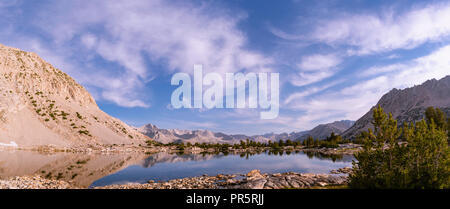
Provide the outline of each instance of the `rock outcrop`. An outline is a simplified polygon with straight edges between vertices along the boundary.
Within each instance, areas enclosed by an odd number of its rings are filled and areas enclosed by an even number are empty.
[[[328,186],[343,185],[347,183],[347,176],[341,175],[319,174],[314,174],[304,173],[306,174],[292,172],[284,173],[266,174],[262,174],[257,170],[253,170],[246,175],[248,176],[244,179],[235,183],[225,184],[225,188],[252,189],[273,189],[302,188],[323,187]]]
[[[247,174],[245,178],[236,178],[239,174],[220,174],[216,176],[211,176],[205,175],[197,177],[191,177],[180,179],[175,179],[164,182],[156,182],[151,180],[143,184],[133,183],[122,185],[111,185],[100,187],[94,187],[97,189],[294,189],[317,188],[327,188],[327,186],[346,186],[348,179],[347,175],[320,174],[298,173],[293,172],[269,174],[261,174],[259,170],[253,170]]]
[[[381,106],[386,113],[392,113],[393,117],[397,120],[399,125],[403,124],[405,122],[414,122],[423,119],[426,108],[431,106],[440,108],[442,110],[450,117],[450,76],[447,76],[439,80],[433,79],[427,81],[420,85],[408,88],[402,90],[394,89],[384,95],[374,107]],[[356,121],[354,125],[342,134],[344,138],[354,138],[363,131],[367,131],[368,129],[373,127],[371,123],[373,106],[366,114]]]
[[[22,51],[18,49],[7,47],[0,44],[0,143],[5,144],[15,143],[19,147],[32,147],[52,145],[58,147],[82,147],[110,144],[135,144],[144,143],[148,138],[121,121],[112,117],[100,110],[92,96],[84,88],[68,75],[43,60],[35,53]]]

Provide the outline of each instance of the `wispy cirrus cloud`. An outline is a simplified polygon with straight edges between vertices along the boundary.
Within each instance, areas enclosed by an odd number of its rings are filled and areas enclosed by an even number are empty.
[[[310,72],[313,71],[318,71],[327,70],[336,66],[341,63],[342,60],[337,55],[333,54],[321,55],[323,54],[314,54],[316,55],[312,55],[303,57],[301,62],[298,66],[301,70]]]
[[[45,34],[46,40],[37,38],[32,34],[19,34],[25,38],[41,42],[41,48],[46,45],[47,51],[66,51],[57,59],[65,61],[65,71],[72,69],[85,72],[68,72],[83,84],[93,86],[98,92],[97,99],[109,101],[123,107],[148,107],[142,87],[158,75],[180,71],[191,72],[194,64],[203,64],[204,71],[225,72],[236,72],[244,69],[257,71],[273,61],[260,53],[246,49],[247,38],[236,25],[247,16],[244,12],[236,11],[233,15],[221,9],[212,7],[206,1],[196,5],[192,2],[170,2],[157,0],[145,1],[127,1],[123,0],[113,1],[101,0],[99,1],[44,1],[39,6],[40,10],[27,15],[29,26],[41,29],[41,33]],[[108,63],[116,63],[121,67],[103,68],[93,64],[100,58]],[[81,76],[92,73],[102,79],[94,79],[90,76]],[[91,80],[99,80],[110,81],[96,83]],[[70,61],[77,55],[77,61]],[[151,63],[155,66],[150,67],[147,63]],[[23,6],[29,2],[21,2]],[[66,67],[71,64],[75,66]]]
[[[393,88],[404,88],[413,86],[434,78],[439,79],[449,75],[450,69],[450,44],[436,50],[429,54],[410,61],[406,61],[379,67],[373,67],[363,70],[363,74],[367,77],[360,77],[360,81],[353,84],[347,87],[316,96],[294,100],[295,94],[291,95],[291,99],[285,101],[290,102],[288,108],[306,112],[303,115],[297,118],[298,124],[310,124],[315,122],[330,122],[334,119],[342,118],[346,118],[354,120],[359,118],[365,113],[374,105],[375,105],[381,96]]]
[[[49,0],[35,1],[0,1],[0,43],[35,52],[73,77],[87,88],[106,111],[142,122],[148,118],[158,118],[158,124],[163,124],[167,127],[193,128],[194,124],[183,123],[183,121],[201,121],[196,125],[218,130],[250,132],[255,133],[283,130],[287,131],[307,129],[321,123],[344,119],[356,119],[367,111],[381,96],[392,88],[401,88],[419,84],[427,79],[443,77],[448,71],[448,51],[446,47],[450,40],[450,4],[444,1],[395,3],[385,2],[368,3],[356,0],[343,3],[324,4],[311,1],[293,5],[291,1],[277,2],[277,8],[283,8],[283,14],[266,15],[270,7],[253,7],[247,12],[251,6],[240,2],[139,0],[133,1],[82,0],[66,1]],[[240,110],[218,109],[175,110],[168,105],[171,87],[167,77],[176,72],[192,72],[193,64],[203,64],[204,72],[280,72],[280,95],[283,99],[280,109],[280,117],[274,120],[259,121],[258,112],[251,109]],[[130,107],[156,107],[135,110]],[[132,111],[141,111],[146,114],[136,114]],[[248,98],[252,102],[258,98]]]
[[[311,39],[316,41],[333,45],[349,46],[349,54],[363,55],[389,51],[397,49],[409,49],[414,48],[426,42],[439,41],[450,36],[450,4],[447,2],[424,5],[418,5],[410,10],[405,12],[397,12],[393,9],[376,14],[354,14],[356,13],[347,14],[328,20],[323,20],[319,21],[319,26],[314,29],[311,35]]]
[[[415,4],[402,10],[393,7],[385,9],[362,13],[352,12],[338,12],[326,17],[320,17],[313,21],[308,30],[298,30],[301,32],[287,32],[276,29],[269,28],[272,33],[278,37],[294,43],[308,43],[312,45],[319,44],[325,53],[318,53],[317,50],[309,54],[304,54],[298,67],[299,71],[291,80],[293,85],[303,87],[296,92],[291,93],[284,101],[285,108],[302,112],[302,114],[290,120],[290,124],[304,125],[331,122],[338,118],[355,119],[360,117],[386,93],[393,88],[404,88],[419,84],[431,78],[439,79],[449,74],[450,70],[449,58],[450,54],[448,46],[438,48],[429,54],[410,59],[402,56],[402,52],[394,51],[399,49],[408,50],[418,48],[423,44],[438,43],[446,43],[450,37],[450,23],[446,20],[450,19],[450,4],[445,2]],[[348,61],[367,57],[373,55],[379,60],[362,69],[357,68],[349,69]],[[341,79],[343,84],[319,94],[329,86],[320,82],[326,79],[330,82]],[[331,49],[340,55],[337,60],[332,57],[316,56],[318,54],[327,54]],[[338,74],[342,69],[351,73],[344,76]]]
[[[318,86],[311,87],[306,89],[299,92],[294,93],[289,95],[283,102],[284,105],[288,105],[292,102],[299,100],[301,101],[303,99],[307,97],[326,90],[338,84],[343,82],[343,80],[342,79],[338,79],[340,80],[333,81],[327,84],[322,85]]]
[[[337,66],[343,61],[340,57],[334,54],[315,54],[302,57],[301,62],[297,65],[299,72],[291,79],[291,83],[296,86],[301,86],[308,85],[313,83],[318,82],[333,75],[338,71]]]

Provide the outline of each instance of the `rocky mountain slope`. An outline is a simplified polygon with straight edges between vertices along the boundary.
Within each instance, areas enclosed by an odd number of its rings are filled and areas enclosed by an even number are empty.
[[[148,138],[126,124],[117,119],[112,117],[100,110],[92,96],[79,84],[69,76],[43,60],[35,53],[22,51],[18,49],[7,47],[0,44],[0,145],[13,144],[22,147],[33,147],[47,145],[52,145],[58,147],[82,147],[109,144],[119,144],[144,143]]]
[[[271,133],[260,135],[249,136],[245,135],[230,135],[218,132],[214,132],[207,130],[190,130],[168,129],[161,129],[152,124],[145,125],[136,129],[144,134],[161,143],[179,142],[188,143],[186,142],[195,143],[227,143],[231,144],[238,143],[242,140],[249,139],[253,141],[262,142],[285,140],[289,139],[294,140],[304,140],[309,135],[319,139],[324,139],[333,132],[337,134],[341,133],[353,125],[354,121],[338,121],[328,124],[322,124],[309,131],[294,132],[277,134]]]
[[[352,127],[355,122],[350,120],[343,120],[339,121],[336,121],[332,123],[324,124],[319,125],[311,130],[306,134],[301,137],[301,139],[305,139],[309,136],[311,136],[314,138],[320,139],[324,139],[329,136],[334,132],[336,134],[340,134],[347,130],[348,128]]]
[[[402,90],[394,89],[384,95],[374,107],[380,105],[386,113],[391,112],[394,118],[398,120],[398,124],[403,124],[403,122],[411,122],[420,120],[424,117],[424,113],[427,107],[431,106],[440,108],[450,117],[450,76],[447,76],[439,80],[433,79],[427,81],[420,85],[408,88]],[[373,108],[362,117],[350,128],[341,135],[346,138],[355,138],[361,131],[365,131],[373,127],[371,124]]]

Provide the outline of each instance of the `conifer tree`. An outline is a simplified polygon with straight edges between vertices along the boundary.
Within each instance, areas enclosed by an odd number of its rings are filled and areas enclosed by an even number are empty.
[[[429,125],[433,120],[437,127],[437,128],[444,129],[444,130],[447,129],[447,121],[446,116],[439,108],[429,107],[428,107],[425,112],[426,120]]]
[[[448,118],[447,123],[447,127],[448,141],[450,141],[450,118]]]
[[[450,151],[447,144],[447,137],[445,131],[435,123],[433,118],[441,118],[439,111],[429,109],[427,116],[427,121],[423,120],[413,124],[404,124],[402,129],[397,129],[397,121],[393,119],[392,114],[386,115],[380,106],[373,110],[373,118],[374,132],[371,128],[360,136],[364,138],[363,150],[355,154],[356,161],[353,162],[353,172],[349,177],[349,186],[353,188],[449,188],[450,184]],[[399,140],[407,142],[406,144],[399,145]]]

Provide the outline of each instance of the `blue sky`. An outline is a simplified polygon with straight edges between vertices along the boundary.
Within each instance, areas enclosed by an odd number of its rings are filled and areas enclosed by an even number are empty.
[[[450,1],[444,1],[308,1],[304,0],[268,1],[235,0],[223,1],[140,1],[109,0],[89,1],[50,1],[0,0],[0,43],[36,53],[83,84],[95,98],[101,109],[133,126],[139,126],[151,123],[163,128],[196,129],[206,129],[228,133],[259,134],[271,132],[275,133],[307,130],[319,124],[345,119],[356,120],[371,108],[382,95],[391,89],[411,87],[433,78],[439,79],[450,73]],[[280,115],[274,120],[260,120],[258,109],[173,109],[170,105],[170,97],[176,86],[169,85],[172,74],[179,72],[193,73],[193,64],[203,64],[205,72],[280,72]]]

